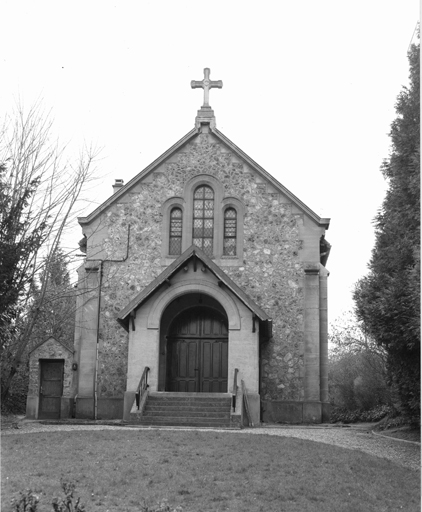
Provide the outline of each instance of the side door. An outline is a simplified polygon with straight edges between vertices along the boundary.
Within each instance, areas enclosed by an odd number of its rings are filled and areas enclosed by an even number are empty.
[[[40,360],[41,372],[39,402],[39,408],[38,415],[39,419],[59,419],[60,415],[61,399],[63,391],[63,382],[64,360]]]

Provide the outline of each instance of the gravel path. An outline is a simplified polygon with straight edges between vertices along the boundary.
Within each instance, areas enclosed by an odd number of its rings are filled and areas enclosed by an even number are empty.
[[[421,466],[421,449],[419,444],[407,443],[383,437],[373,435],[370,431],[346,428],[306,429],[258,429],[249,430],[247,433],[285,436],[289,436],[339,446],[345,448],[359,450],[375,456],[388,459],[402,466],[415,470],[420,470]]]
[[[345,448],[359,450],[375,456],[388,459],[402,466],[415,470],[421,470],[421,453],[420,444],[399,441],[392,438],[387,438],[373,435],[369,428],[300,427],[280,427],[233,430],[203,429],[203,431],[221,431],[229,434],[246,435],[266,435],[292,437],[339,446]],[[68,425],[64,424],[54,425],[49,425],[33,422],[21,422],[18,428],[12,428],[1,432],[1,436],[43,432],[87,430],[117,430],[140,429],[136,426],[106,425]],[[195,430],[197,429],[182,428],[160,427],[160,430]],[[153,430],[154,427],[144,427],[143,430]]]

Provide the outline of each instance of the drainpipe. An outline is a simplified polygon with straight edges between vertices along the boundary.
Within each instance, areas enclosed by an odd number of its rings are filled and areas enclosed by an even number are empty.
[[[96,340],[95,370],[94,375],[94,420],[97,420],[98,412],[98,384],[99,350],[99,337],[100,323],[101,301],[101,296],[103,276],[103,264],[106,262],[123,262],[127,260],[129,255],[130,227],[132,226],[128,225],[127,247],[126,256],[121,259],[108,259],[100,260],[96,259],[86,260],[87,261],[100,261],[100,273],[98,297],[97,329]]]
[[[75,418],[76,416],[76,407],[78,395],[78,393],[76,393],[76,394],[73,398],[72,416],[72,418]]]

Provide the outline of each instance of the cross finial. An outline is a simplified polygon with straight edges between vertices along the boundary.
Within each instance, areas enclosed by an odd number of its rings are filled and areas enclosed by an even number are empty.
[[[211,81],[209,77],[210,75],[210,69],[205,67],[204,72],[204,78],[202,81],[198,81],[192,80],[191,82],[191,86],[193,89],[198,88],[204,88],[204,102],[203,107],[209,107],[209,90],[212,88],[222,88],[223,84],[221,80],[217,81]]]

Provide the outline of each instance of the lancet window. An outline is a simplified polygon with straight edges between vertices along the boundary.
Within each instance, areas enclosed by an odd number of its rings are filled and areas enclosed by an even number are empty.
[[[227,208],[224,212],[224,228],[223,251],[223,255],[228,256],[236,256],[237,230],[237,211],[233,208]]]
[[[195,189],[194,194],[193,225],[193,236],[192,234],[193,243],[200,248],[209,256],[213,255],[214,222],[214,192],[212,188],[204,185]]]
[[[172,208],[170,215],[170,225],[169,248],[169,255],[180,255],[182,251],[182,214],[182,210],[179,208]]]

